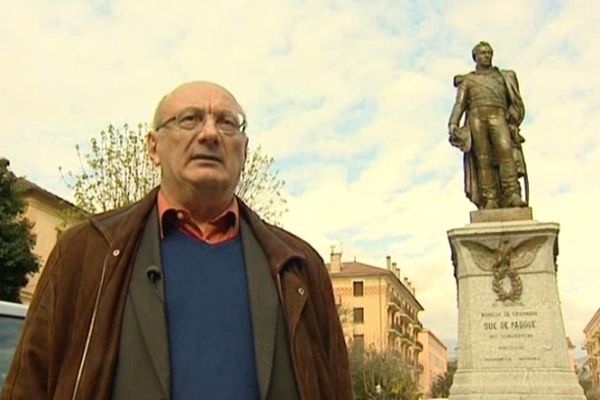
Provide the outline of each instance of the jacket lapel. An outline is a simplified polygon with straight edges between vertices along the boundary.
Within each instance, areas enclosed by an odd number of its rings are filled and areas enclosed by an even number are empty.
[[[240,227],[244,253],[253,331],[257,373],[261,399],[266,399],[272,371],[276,334],[276,325],[278,314],[278,297],[274,282],[271,276],[269,265],[265,254],[246,222],[242,219]]]
[[[299,259],[303,264],[306,260],[304,254],[291,246],[272,231],[279,228],[270,227],[263,221],[251,210],[238,198],[242,220],[246,220],[250,229],[266,255],[267,261],[271,271],[272,278],[275,280],[283,268],[293,259]]]
[[[155,207],[148,218],[135,259],[133,272],[129,288],[129,297],[147,350],[165,395],[170,392],[170,368],[166,317],[164,309],[164,295],[157,212]]]
[[[287,233],[282,230],[280,235],[275,233],[279,228],[270,226],[263,221],[240,200],[241,230],[247,271],[254,270],[253,261],[248,258],[253,252],[247,248],[250,237],[260,252],[261,262],[266,262],[271,275],[270,288],[275,292],[276,308],[273,312],[278,314],[280,306],[283,312],[280,323],[282,332],[277,329],[277,317],[262,316],[272,321],[262,327],[260,319],[262,297],[266,295],[254,286],[252,273],[247,273],[255,339],[255,349],[261,394],[263,400],[270,383],[273,387],[271,393],[265,398],[285,398],[294,399],[299,398],[296,391],[302,391],[301,385],[302,377],[295,376],[299,386],[295,385],[294,368],[290,359],[285,360],[284,353],[291,351],[293,358],[295,336],[299,318],[306,303],[305,284],[301,278],[302,266],[306,264],[306,257],[302,251],[287,242]],[[265,360],[261,353],[272,355],[274,345],[275,359]],[[268,342],[260,343],[267,338],[270,331],[273,338]],[[280,288],[276,290],[275,281]],[[284,377],[287,372],[290,376]],[[274,378],[274,382],[268,381]]]

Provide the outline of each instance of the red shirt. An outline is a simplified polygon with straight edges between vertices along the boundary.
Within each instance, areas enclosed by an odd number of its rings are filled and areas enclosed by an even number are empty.
[[[163,238],[165,230],[174,227],[195,238],[211,244],[221,243],[234,237],[239,233],[239,206],[236,198],[234,197],[230,204],[223,212],[213,219],[205,223],[201,224],[195,221],[187,210],[173,208],[161,190],[157,196],[157,203],[159,218],[159,225],[161,238]]]

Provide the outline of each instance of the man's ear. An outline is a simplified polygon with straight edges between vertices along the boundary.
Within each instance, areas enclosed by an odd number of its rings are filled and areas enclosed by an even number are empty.
[[[147,133],[147,149],[149,157],[152,162],[155,166],[160,166],[160,158],[157,150],[158,144],[158,139],[157,137],[158,133],[153,130]]]

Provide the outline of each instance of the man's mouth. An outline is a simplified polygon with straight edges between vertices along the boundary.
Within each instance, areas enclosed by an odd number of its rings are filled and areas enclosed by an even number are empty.
[[[218,155],[206,154],[198,154],[191,157],[191,160],[196,161],[212,162],[221,163],[222,161],[221,157],[217,156]]]

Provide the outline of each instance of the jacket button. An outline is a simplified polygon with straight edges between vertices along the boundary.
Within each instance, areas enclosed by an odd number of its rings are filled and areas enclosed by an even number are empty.
[[[112,253],[112,255],[116,257],[117,256],[120,254],[120,250],[119,249],[115,249]]]
[[[298,288],[298,293],[302,296],[303,296],[305,292],[303,288],[301,287]]]

